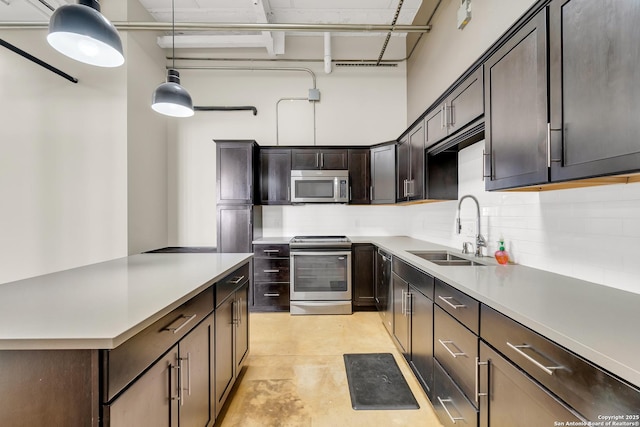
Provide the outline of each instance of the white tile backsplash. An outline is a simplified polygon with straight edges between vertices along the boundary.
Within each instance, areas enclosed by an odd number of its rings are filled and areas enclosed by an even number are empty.
[[[624,184],[540,192],[486,192],[482,179],[482,151],[485,143],[479,142],[459,152],[459,195],[472,194],[479,200],[481,209],[481,229],[489,245],[486,254],[491,254],[498,249],[497,239],[504,238],[506,249],[516,263],[582,279],[640,294],[640,187],[640,183]],[[475,232],[475,207],[470,200],[465,200],[460,208],[464,232],[460,235],[455,234],[455,219],[458,201],[399,206],[351,206],[341,205],[267,206],[263,208],[263,232],[266,237],[284,235],[307,234],[345,234],[357,236],[378,235],[406,235],[458,248],[466,241],[473,241]]]

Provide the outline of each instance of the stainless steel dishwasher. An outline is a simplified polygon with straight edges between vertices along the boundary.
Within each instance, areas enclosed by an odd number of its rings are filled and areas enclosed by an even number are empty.
[[[374,295],[377,309],[385,326],[390,334],[393,334],[393,303],[391,282],[392,266],[392,256],[384,251],[378,248],[376,256],[375,285],[375,293]]]

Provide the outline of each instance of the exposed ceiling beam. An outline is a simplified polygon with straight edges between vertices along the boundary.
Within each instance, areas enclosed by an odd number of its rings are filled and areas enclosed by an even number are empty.
[[[261,24],[265,24],[269,23],[269,15],[271,11],[269,6],[268,1],[260,0],[253,0],[253,6],[254,12],[256,16],[256,23]],[[276,53],[274,43],[274,39],[272,31],[262,31],[262,35],[265,47],[270,57],[275,57]]]

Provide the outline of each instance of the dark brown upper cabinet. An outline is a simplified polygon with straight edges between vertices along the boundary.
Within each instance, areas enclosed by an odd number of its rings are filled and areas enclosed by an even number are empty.
[[[548,182],[547,154],[547,48],[546,11],[544,9],[515,34],[485,62],[485,165],[484,170],[486,190],[501,189]]]
[[[549,6],[551,141],[551,181],[557,181],[631,172],[640,169],[640,119],[640,46],[640,2],[631,0],[621,1],[583,0],[554,0]]]
[[[291,150],[291,166],[293,170],[344,170],[348,169],[348,153],[347,149],[322,148],[296,148]]]
[[[475,71],[455,88],[451,93],[440,105],[428,112],[425,118],[426,147],[433,145],[448,136],[452,135],[465,127],[465,126],[484,114],[483,79],[483,67],[478,67]]]
[[[218,204],[252,204],[256,198],[255,194],[257,186],[255,181],[256,175],[254,172],[256,164],[258,145],[253,141],[216,141],[217,195],[217,200]]]
[[[488,190],[528,187],[537,188],[559,188],[572,186],[567,181],[630,173],[640,171],[640,146],[636,137],[640,132],[640,93],[640,51],[637,47],[640,39],[640,29],[636,24],[640,18],[640,3],[632,1],[603,2],[599,0],[553,0],[521,28],[485,62],[485,185]]]
[[[424,199],[424,173],[425,167],[424,163],[425,151],[425,130],[424,121],[421,121],[411,129],[398,143],[397,150],[397,201],[399,202],[419,200]]]
[[[396,178],[395,174],[396,168],[396,144],[387,144],[371,148],[371,204],[393,204],[396,200],[396,191],[395,184]]]
[[[267,205],[283,205],[290,204],[291,153],[291,150],[282,148],[270,148],[262,147],[260,150],[260,177],[259,184],[260,188],[259,193],[260,204]]]
[[[371,179],[370,166],[370,148],[350,148],[348,152],[349,178],[350,187],[349,204],[370,204]]]

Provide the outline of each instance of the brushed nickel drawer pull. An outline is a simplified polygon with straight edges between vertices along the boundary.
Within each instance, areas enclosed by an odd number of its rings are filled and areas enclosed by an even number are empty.
[[[229,283],[234,284],[239,284],[245,277],[244,275],[237,278],[234,280],[229,280],[228,284]]]
[[[281,295],[278,293],[265,293],[264,296],[267,297],[278,297]]]
[[[438,298],[445,302],[447,304],[454,309],[462,308],[466,308],[467,306],[463,304],[458,303],[450,296],[443,296],[439,295]],[[456,304],[451,303],[449,300],[453,300]]]
[[[460,356],[467,356],[466,353],[462,352],[455,343],[451,340],[444,340],[438,339],[438,340],[443,347],[447,350],[452,357],[456,358]],[[459,352],[454,352],[448,347],[448,343],[454,346],[458,351]]]
[[[175,334],[177,333],[183,328],[197,316],[196,314],[193,314],[189,316],[183,314],[171,323],[170,325],[166,326],[163,330],[172,332]],[[186,319],[186,320],[176,327],[173,326],[174,323],[181,319]]]
[[[278,269],[264,269],[263,272],[266,273],[278,273],[281,271]]]
[[[542,370],[549,375],[553,375],[554,370],[562,369],[562,366],[546,366],[536,360],[532,357],[528,355],[520,349],[531,349],[537,353],[538,353],[533,347],[527,344],[519,345],[514,345],[509,342],[506,342],[507,345],[519,354],[524,357],[536,366]]]
[[[266,249],[262,251],[265,253],[278,253],[281,251],[278,249]]]
[[[479,402],[479,397],[486,396],[488,396],[488,393],[483,393],[479,391],[479,366],[484,365],[488,366],[489,362],[481,362],[478,356],[475,359],[475,400],[478,404]]]
[[[455,423],[456,425],[457,421],[464,421],[464,417],[453,417],[449,410],[447,408],[445,404],[445,402],[453,404],[453,400],[449,398],[445,399],[443,399],[438,396],[437,397],[438,401],[439,401],[448,416],[454,425]]]

